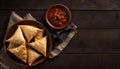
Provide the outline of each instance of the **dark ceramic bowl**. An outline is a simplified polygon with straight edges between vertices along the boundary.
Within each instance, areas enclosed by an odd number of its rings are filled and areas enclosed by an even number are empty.
[[[6,34],[4,38],[4,43],[3,41],[4,45],[4,48],[6,52],[6,54],[7,54],[9,58],[11,58],[12,61],[17,64],[23,66],[28,67],[32,67],[39,64],[45,60],[48,56],[51,50],[52,46],[52,41],[51,36],[48,30],[39,22],[31,20],[25,20],[21,21],[15,24],[7,30]],[[44,30],[44,35],[48,36],[47,37],[47,56],[46,57],[42,57],[38,59],[30,66],[26,63],[26,64],[21,61],[14,56],[8,51],[7,52],[8,43],[5,42],[5,40],[6,40],[13,35],[13,34],[17,28],[17,25],[33,25],[39,28],[45,29]]]
[[[48,23],[49,26],[55,29],[62,29],[65,28],[70,22],[71,21],[71,13],[68,7],[62,4],[55,4],[49,7],[46,12],[45,18],[47,23]],[[64,18],[63,16],[65,16]],[[57,22],[59,20],[59,22]],[[55,23],[56,23],[56,26]],[[58,14],[56,15],[56,14]],[[58,11],[57,11],[58,10]],[[57,11],[57,12],[56,11]],[[64,13],[65,13],[65,14]],[[63,17],[63,18],[62,17]],[[60,21],[61,21],[61,22]],[[59,22],[60,22],[60,23]]]

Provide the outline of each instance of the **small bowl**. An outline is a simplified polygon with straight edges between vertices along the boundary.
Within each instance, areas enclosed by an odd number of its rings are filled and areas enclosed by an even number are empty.
[[[9,57],[12,61],[13,59],[13,62],[21,66],[27,67],[32,67],[37,65],[41,63],[45,60],[46,60],[46,59],[48,56],[51,50],[52,46],[52,41],[51,36],[49,32],[40,22],[31,20],[22,20],[24,21],[20,21],[15,24],[7,30],[6,35],[5,34],[3,45],[4,43],[4,49],[7,55],[8,55],[8,59]],[[38,59],[34,62],[32,62],[34,63],[30,66],[29,65],[24,63],[18,59],[12,54],[8,51],[7,52],[8,43],[4,41],[6,40],[12,36],[14,32],[17,28],[18,26],[16,25],[32,25],[37,27],[40,28],[44,29],[44,35],[48,36],[47,37],[47,56],[46,57],[42,57]]]
[[[49,26],[55,29],[63,29],[64,28],[70,23],[71,19],[71,13],[69,9],[69,8],[62,4],[55,4],[51,6],[50,6],[46,12],[45,18],[47,23],[48,23]]]

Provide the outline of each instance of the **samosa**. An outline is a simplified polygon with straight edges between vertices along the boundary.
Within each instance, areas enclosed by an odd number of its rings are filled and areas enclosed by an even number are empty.
[[[27,50],[25,44],[23,44],[19,46],[14,48],[10,48],[10,50],[8,47],[8,51],[12,53],[14,55],[19,59],[25,63],[27,62]]]
[[[36,36],[39,31],[39,28],[35,27],[36,26],[24,25],[19,25],[23,32],[27,40],[27,42],[30,42],[34,36]]]
[[[29,66],[32,66],[30,65],[42,55],[38,53],[30,48],[27,48],[28,54],[28,62]]]
[[[21,30],[19,26],[18,26],[17,30],[15,32],[10,38],[6,40],[7,43],[8,41],[10,45],[9,48],[12,48],[20,45],[26,42],[23,35]],[[13,45],[13,46],[12,47],[12,45]]]
[[[34,42],[27,44],[36,50],[40,53],[44,55],[45,56],[46,56],[46,52],[47,46],[46,48],[47,44],[47,36],[46,36],[42,38],[41,39]]]

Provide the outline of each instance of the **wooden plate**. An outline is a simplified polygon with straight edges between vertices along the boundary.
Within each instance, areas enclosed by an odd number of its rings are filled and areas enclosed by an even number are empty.
[[[7,30],[5,37],[4,36],[4,40],[3,44],[4,42],[4,47],[7,55],[9,55],[7,56],[13,60],[13,62],[14,62],[19,65],[27,67],[32,67],[39,64],[45,60],[48,56],[51,50],[52,46],[52,41],[51,36],[48,30],[46,29],[48,28],[46,28],[39,22],[31,20],[22,20],[24,21],[19,21],[19,22],[15,24]],[[26,63],[26,64],[21,61],[14,56],[8,51],[7,52],[8,43],[5,42],[5,40],[6,40],[11,37],[17,28],[17,25],[33,25],[39,28],[44,29],[44,35],[48,36],[47,37],[47,56],[46,57],[42,57],[38,59],[30,66]]]

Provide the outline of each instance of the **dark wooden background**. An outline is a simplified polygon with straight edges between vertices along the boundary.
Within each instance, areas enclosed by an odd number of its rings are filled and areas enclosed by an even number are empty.
[[[11,11],[16,11],[19,15],[23,16],[29,12],[39,21],[44,22],[44,17],[43,19],[46,10],[49,6],[57,3],[61,3],[64,4],[70,8],[72,15],[72,20],[78,27],[78,32],[76,35],[65,49],[64,52],[57,57],[53,59],[48,59],[44,62],[32,68],[33,69],[120,69],[120,0],[0,0],[0,49],[2,46],[3,38],[5,34],[6,29]]]

